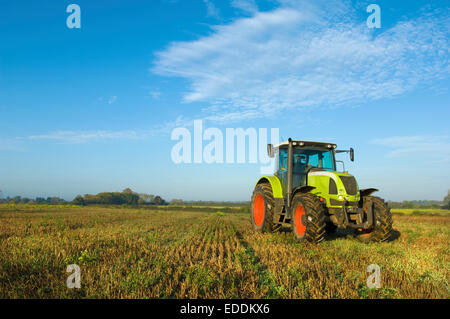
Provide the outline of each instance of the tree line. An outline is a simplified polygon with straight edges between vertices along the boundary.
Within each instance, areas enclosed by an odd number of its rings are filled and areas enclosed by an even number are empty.
[[[227,202],[205,201],[184,201],[180,199],[172,199],[169,204],[161,196],[157,195],[133,192],[129,187],[120,192],[102,192],[95,195],[88,194],[76,196],[74,200],[68,201],[58,197],[37,197],[34,199],[19,196],[0,198],[0,203],[29,204],[47,204],[51,205],[66,204],[71,204],[83,206],[88,205],[130,205],[134,206],[141,205],[162,205],[185,206],[217,206],[232,207],[249,206],[250,202]],[[388,201],[390,208],[439,208],[450,209],[450,189],[442,201],[430,200],[420,200],[396,202],[394,201]],[[2,192],[0,189],[0,196]]]
[[[34,199],[18,196],[12,197],[0,198],[0,203],[29,204],[47,204],[51,205],[66,204],[70,204],[82,206],[91,205],[130,205],[134,206],[141,205],[167,205],[167,203],[161,196],[134,192],[129,187],[120,192],[102,192],[95,195],[90,194],[80,195],[76,196],[74,200],[68,201],[58,197],[46,197],[48,198],[37,197]]]
[[[5,198],[0,198],[0,203],[4,203],[25,204],[47,204],[51,205],[64,204],[70,203],[63,199],[58,197],[49,197],[45,198],[41,197],[37,197],[34,199],[32,199],[25,197],[18,196],[10,197],[9,196]]]
[[[86,205],[130,205],[134,206],[141,205],[167,205],[166,201],[159,195],[155,195],[140,193],[133,192],[130,188],[126,188],[121,192],[102,192],[95,195],[87,194],[83,196],[79,195],[71,202],[75,205],[85,206]]]
[[[446,209],[450,209],[450,191],[449,189],[449,194],[445,197],[444,197],[443,201],[431,200],[418,200],[395,202],[397,201],[388,201],[389,207],[394,208],[400,208],[409,209],[420,208],[427,209],[425,208],[439,209],[441,208]]]

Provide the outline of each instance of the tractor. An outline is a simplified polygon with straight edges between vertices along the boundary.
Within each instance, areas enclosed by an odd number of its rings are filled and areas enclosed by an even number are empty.
[[[323,240],[326,233],[333,233],[339,228],[353,231],[358,239],[364,242],[381,242],[389,239],[392,232],[392,219],[390,210],[384,200],[371,195],[378,189],[373,188],[359,189],[356,179],[345,170],[344,162],[335,160],[335,154],[349,152],[350,160],[354,162],[354,150],[336,150],[336,144],[307,141],[296,141],[290,139],[275,146],[268,144],[268,156],[275,159],[277,167],[274,176],[263,176],[257,181],[251,200],[251,221],[253,229],[260,232],[275,232],[285,228],[291,228],[295,238],[299,241],[305,241],[317,243]],[[342,162],[343,171],[337,171],[336,162]]]

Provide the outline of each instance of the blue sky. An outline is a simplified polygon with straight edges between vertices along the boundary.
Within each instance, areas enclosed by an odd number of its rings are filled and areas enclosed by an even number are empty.
[[[378,187],[381,191],[379,195],[391,200],[442,199],[450,187],[450,129],[449,58],[450,18],[448,2],[442,1],[381,1],[217,0],[75,1],[1,1],[0,6],[0,186],[3,196],[59,196],[69,200],[78,194],[119,191],[129,186],[136,191],[189,200],[249,200],[255,182],[260,175],[260,164],[173,164],[170,154],[175,142],[170,139],[171,129],[180,126],[190,128],[194,119],[203,119],[205,127],[230,128],[279,128],[281,137],[334,142],[341,148],[355,147],[355,163],[346,160],[346,168],[356,176],[361,187]],[[68,29],[66,8],[72,2],[81,7],[81,29]],[[366,8],[372,2],[381,7],[381,29],[368,29]]]

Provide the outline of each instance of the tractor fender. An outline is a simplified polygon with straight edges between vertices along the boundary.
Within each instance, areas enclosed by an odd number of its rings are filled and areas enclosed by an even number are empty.
[[[302,186],[300,187],[296,187],[298,188],[294,189],[293,193],[292,197],[293,196],[297,193],[308,193],[317,187],[311,186]]]
[[[283,198],[283,194],[282,187],[280,180],[275,176],[264,176],[260,178],[256,184],[257,185],[263,183],[270,183],[272,190],[274,199],[275,198]]]
[[[364,196],[368,196],[375,192],[379,191],[378,189],[372,188],[367,188],[365,189],[361,189],[360,192],[360,197],[362,198]]]

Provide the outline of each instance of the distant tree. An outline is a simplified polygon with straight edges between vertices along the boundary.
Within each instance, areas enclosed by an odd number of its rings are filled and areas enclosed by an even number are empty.
[[[122,195],[126,204],[133,205],[138,205],[139,196],[135,193],[122,193]]]
[[[84,196],[85,204],[87,205],[92,204],[96,204],[96,195],[86,194]]]
[[[134,192],[129,188],[127,188],[123,190],[121,196],[125,202],[125,204],[132,205],[138,205],[139,200],[139,196],[138,193]]]
[[[123,204],[123,201],[121,193],[115,192],[104,192],[100,193],[96,194],[98,195],[94,195],[94,203],[97,204]]]
[[[450,209],[450,190],[449,190],[447,195],[444,197],[443,202],[443,207],[447,209]]]
[[[51,197],[49,201],[48,200],[49,204],[54,205],[55,205],[65,202],[64,200],[58,197]]]
[[[164,199],[161,198],[163,197],[161,197],[157,195],[156,197],[155,195],[154,202],[153,200],[154,204],[159,205],[164,205],[166,203]]]
[[[40,197],[36,197],[35,202],[38,204],[44,204],[42,203],[46,202],[45,198]]]
[[[71,202],[75,205],[84,206],[86,205],[84,198],[80,195],[77,195],[79,196],[76,196],[74,200]]]
[[[402,204],[402,208],[414,208],[415,204],[410,201],[403,201]]]
[[[134,192],[129,188],[125,188],[122,192],[122,193],[129,194],[133,194]]]
[[[150,194],[141,193],[140,195],[139,193],[139,197],[142,203],[143,202],[144,204],[148,203],[152,203],[154,200],[155,196]]]

